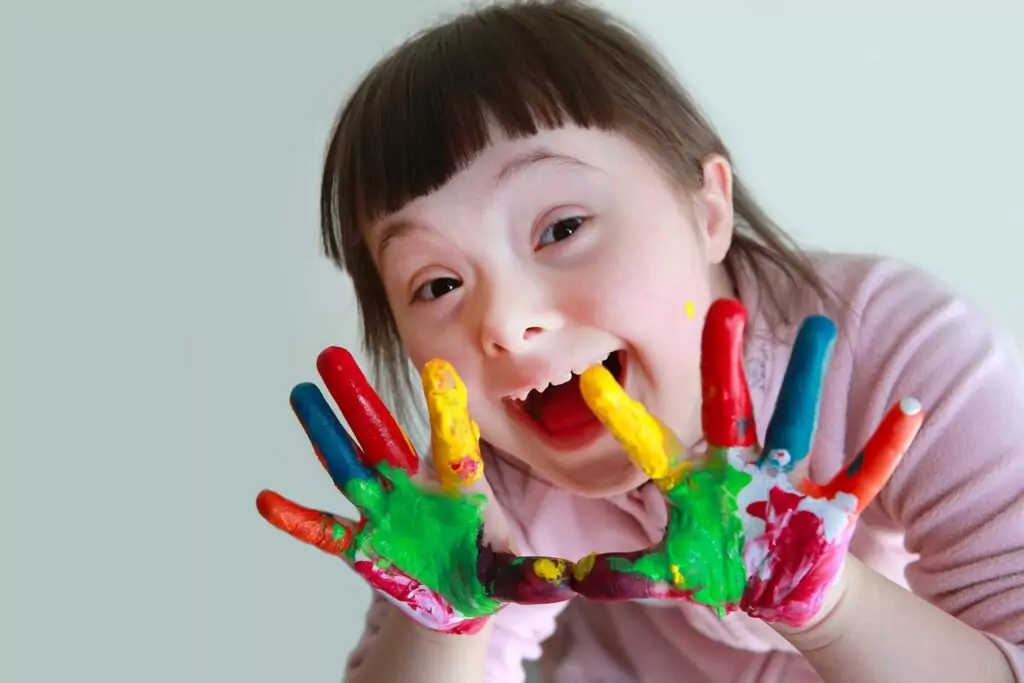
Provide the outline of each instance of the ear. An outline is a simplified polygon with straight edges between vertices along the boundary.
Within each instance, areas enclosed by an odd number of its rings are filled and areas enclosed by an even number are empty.
[[[699,225],[705,244],[706,254],[711,264],[717,264],[723,261],[731,245],[734,228],[734,215],[732,191],[733,187],[732,169],[729,160],[718,154],[711,154],[702,161],[702,186],[694,197]]]

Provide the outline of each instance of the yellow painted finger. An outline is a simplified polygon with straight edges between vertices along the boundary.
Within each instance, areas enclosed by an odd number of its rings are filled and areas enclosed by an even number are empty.
[[[683,457],[684,449],[673,433],[638,402],[632,399],[617,382],[611,372],[602,366],[594,366],[585,371],[580,380],[580,388],[584,399],[594,413],[622,445],[631,459],[651,478],[664,484],[674,481],[689,467]]]
[[[434,359],[425,364],[422,373],[422,381],[430,420],[432,436],[432,453],[435,469],[442,486],[447,489],[470,485],[478,481],[483,476],[483,464],[480,454],[478,425],[469,417],[467,389],[452,366],[444,360]]]

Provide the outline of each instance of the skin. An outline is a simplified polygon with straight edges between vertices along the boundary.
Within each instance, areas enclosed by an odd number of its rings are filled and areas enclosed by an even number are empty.
[[[832,481],[822,486],[797,474],[811,449],[825,373],[836,331],[830,320],[819,315],[806,319],[797,337],[763,449],[757,444],[755,423],[743,370],[742,341],[747,312],[738,301],[725,299],[713,303],[704,329],[702,363],[704,429],[710,446],[702,459],[687,459],[672,432],[626,394],[607,370],[600,366],[586,371],[581,386],[584,398],[633,459],[661,488],[671,511],[663,543],[645,552],[594,556],[577,564],[574,587],[581,596],[601,600],[629,600],[641,598],[687,599],[706,605],[721,616],[737,610],[790,627],[804,627],[821,612],[829,591],[838,580],[857,515],[874,499],[916,436],[924,418],[920,405],[910,398],[895,405],[868,443]]]
[[[713,156],[704,163],[703,185],[688,193],[666,178],[657,164],[626,138],[607,132],[569,127],[514,141],[493,130],[492,143],[472,163],[443,186],[366,229],[366,239],[378,268],[407,353],[418,369],[434,358],[445,358],[456,368],[469,389],[469,407],[487,441],[539,477],[584,496],[602,496],[634,488],[647,479],[608,433],[582,448],[557,448],[512,417],[503,399],[614,349],[626,349],[629,367],[625,383],[630,394],[668,422],[685,445],[701,439],[699,353],[701,323],[713,299],[733,293],[721,264],[732,238],[731,172],[725,159]],[[547,158],[521,161],[544,150]]]
[[[560,601],[571,597],[568,563],[553,557],[519,557],[485,542],[485,519],[489,496],[471,489],[483,476],[476,425],[467,413],[466,388],[448,362],[437,360],[424,366],[423,381],[434,434],[434,463],[439,486],[416,477],[419,460],[405,436],[347,351],[330,347],[318,357],[319,372],[349,423],[361,447],[347,434],[315,384],[302,383],[292,391],[291,404],[319,459],[340,491],[362,514],[358,522],[324,512],[305,508],[271,491],[262,491],[257,500],[258,512],[274,526],[304,542],[343,559],[409,618],[430,630],[456,634],[474,634],[509,600],[527,604]]]

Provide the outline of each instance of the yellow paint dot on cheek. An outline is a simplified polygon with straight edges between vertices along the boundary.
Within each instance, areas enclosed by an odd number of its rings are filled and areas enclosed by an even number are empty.
[[[684,310],[686,315],[688,319],[693,319],[695,315],[695,308],[693,302],[687,301],[684,305]]]

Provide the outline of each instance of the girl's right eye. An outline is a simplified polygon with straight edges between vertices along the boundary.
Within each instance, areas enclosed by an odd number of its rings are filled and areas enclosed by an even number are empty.
[[[429,301],[439,298],[460,287],[462,283],[457,278],[444,277],[431,280],[419,287],[414,293],[413,300],[420,301]]]

